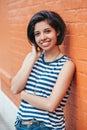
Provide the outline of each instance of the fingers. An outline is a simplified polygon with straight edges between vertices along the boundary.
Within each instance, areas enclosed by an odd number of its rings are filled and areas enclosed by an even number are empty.
[[[35,52],[42,52],[43,51],[42,48],[41,48],[38,46],[32,45],[32,49],[35,50],[37,51]]]
[[[38,58],[39,58],[43,51],[43,49],[38,46],[36,47],[34,44],[32,47],[32,52],[33,56],[37,57]]]
[[[42,48],[38,47],[36,48],[37,52],[41,51],[41,49]]]

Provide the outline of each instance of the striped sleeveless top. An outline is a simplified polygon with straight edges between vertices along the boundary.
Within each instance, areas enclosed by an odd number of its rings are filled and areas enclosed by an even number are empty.
[[[50,62],[45,62],[44,59],[44,54],[42,54],[38,60],[35,63],[32,69],[31,73],[28,78],[25,88],[25,90],[29,93],[34,94],[35,88],[36,90],[36,95],[43,97],[49,97],[51,93],[56,81],[61,70],[65,62],[69,60],[69,58],[64,55],[60,58],[55,60],[56,61]],[[43,110],[37,108],[32,106],[32,105],[27,102],[23,100],[21,102],[17,115],[18,118],[19,116],[22,120],[26,120],[35,119],[39,121],[43,121],[46,126],[51,128],[53,129],[60,128],[61,130],[65,130],[65,125],[64,114],[63,109],[66,103],[67,99],[69,95],[70,87],[68,87],[66,94],[58,106],[55,111],[51,112],[50,112]],[[45,105],[44,103],[43,105]]]

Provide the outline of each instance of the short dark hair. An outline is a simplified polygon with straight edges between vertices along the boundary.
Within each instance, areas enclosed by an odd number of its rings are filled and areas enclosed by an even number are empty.
[[[56,45],[61,45],[62,41],[63,42],[65,34],[66,26],[64,21],[59,14],[56,13],[52,11],[43,10],[41,11],[36,13],[31,19],[28,25],[27,30],[27,35],[28,39],[32,44],[37,45],[36,41],[35,43],[34,28],[36,23],[47,20],[48,24],[55,29],[56,32],[59,32],[59,35],[57,37],[57,41]]]

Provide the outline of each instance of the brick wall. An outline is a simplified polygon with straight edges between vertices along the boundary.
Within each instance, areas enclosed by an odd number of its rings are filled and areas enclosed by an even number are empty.
[[[74,80],[71,94],[68,101],[67,105],[65,109],[65,113],[67,122],[67,130],[87,130],[87,87],[86,89],[87,84],[86,79],[87,81],[87,42],[86,44],[87,38],[87,0],[35,0],[4,0],[6,1],[0,0],[0,20],[3,22],[0,22],[0,29],[1,27],[0,36],[0,76],[2,80],[2,89],[14,103],[18,106],[19,104],[19,94],[18,96],[14,96],[10,91],[10,85],[11,77],[16,74],[16,73],[20,67],[25,56],[31,49],[31,47],[27,40],[26,31],[27,26],[28,22],[33,14],[40,10],[45,9],[52,10],[57,12],[62,16],[65,21],[67,25],[67,31],[64,43],[61,47],[62,51],[70,57],[72,58],[76,65],[76,71]]]

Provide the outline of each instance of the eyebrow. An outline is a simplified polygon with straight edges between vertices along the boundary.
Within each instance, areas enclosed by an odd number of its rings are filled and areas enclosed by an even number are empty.
[[[43,30],[50,30],[50,28],[46,28]],[[34,31],[34,33],[39,32],[39,30],[35,30],[37,31]]]

